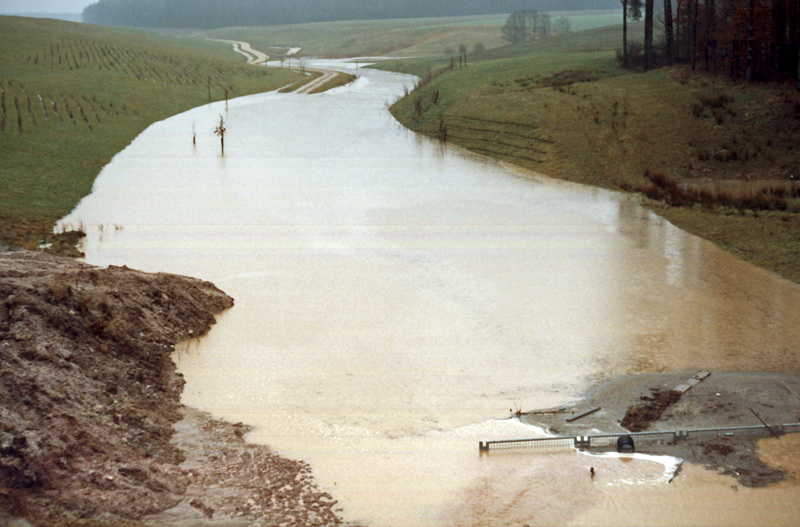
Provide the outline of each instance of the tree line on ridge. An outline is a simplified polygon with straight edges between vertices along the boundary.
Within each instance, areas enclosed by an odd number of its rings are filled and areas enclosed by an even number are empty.
[[[654,0],[620,0],[623,7],[623,62],[626,66],[631,59],[627,31],[627,20],[644,18],[643,66],[646,70],[654,67],[658,61],[670,66],[676,62],[689,63],[693,69],[699,68],[727,74],[731,77],[748,80],[776,80],[796,78],[800,90],[800,0],[663,0],[663,6],[656,5]],[[664,42],[657,46],[654,42],[654,27],[657,23],[663,26]],[[657,7],[664,7],[659,16],[655,16]]]
[[[205,29],[240,26],[263,26],[331,21],[438,17],[511,13],[518,10],[561,11],[587,9],[619,9],[618,0],[458,0],[440,1],[420,0],[227,0],[223,2],[216,0],[100,0],[83,11],[83,22],[101,25],[158,28],[201,28]]]

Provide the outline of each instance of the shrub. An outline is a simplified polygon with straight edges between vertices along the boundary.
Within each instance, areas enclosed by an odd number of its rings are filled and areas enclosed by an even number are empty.
[[[699,95],[700,102],[705,106],[717,109],[725,108],[729,103],[733,102],[733,98],[726,92],[719,92],[712,96],[707,95],[703,94]]]
[[[635,41],[628,44],[628,55],[630,63],[637,63],[641,61],[643,57],[644,50],[644,46],[641,42]]]

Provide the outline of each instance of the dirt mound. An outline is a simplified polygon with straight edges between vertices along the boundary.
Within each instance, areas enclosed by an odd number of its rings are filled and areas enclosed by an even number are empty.
[[[176,465],[183,459],[181,451],[169,442],[177,419],[183,382],[170,357],[174,343],[190,336],[204,334],[215,321],[213,314],[233,305],[232,299],[207,282],[166,274],[151,275],[116,266],[101,270],[67,259],[27,252],[0,253],[0,360],[0,511],[53,525],[71,518],[134,518],[172,506],[189,482]]]
[[[661,391],[654,391],[652,396],[645,396],[641,397],[642,403],[629,407],[621,422],[622,427],[632,432],[640,432],[648,429],[651,423],[658,421],[666,410],[680,399],[682,393],[672,390],[665,390]]]
[[[183,381],[169,356],[176,341],[205,333],[215,321],[213,314],[233,305],[232,299],[207,282],[166,274],[151,275],[123,268],[98,269],[70,260],[31,252],[0,253],[0,370],[0,511],[53,525],[81,518],[113,519],[134,518],[172,506],[189,482],[177,465],[184,458],[180,450],[169,442],[177,420]]]

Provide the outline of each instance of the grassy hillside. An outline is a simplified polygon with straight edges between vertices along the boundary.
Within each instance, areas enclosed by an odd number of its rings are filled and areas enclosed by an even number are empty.
[[[249,66],[225,44],[196,40],[164,38],[147,32],[110,29],[61,21],[3,16],[0,20],[0,208],[0,245],[35,246],[58,218],[70,212],[80,199],[91,191],[94,179],[105,164],[151,123],[202,104],[230,97],[272,90],[296,81],[298,74]]]
[[[487,49],[497,48],[505,45],[500,29],[506,21],[506,15],[418,19],[330,22],[267,27],[227,28],[200,33],[209,38],[235,39],[249,42],[257,49],[269,50],[271,56],[280,57],[289,47],[301,47],[304,56],[344,57],[363,56],[418,57],[446,56],[446,50],[458,50],[460,45],[465,45],[471,52],[478,43]],[[620,14],[578,12],[574,13],[564,13],[575,31],[611,25],[618,21]]]
[[[545,41],[494,49],[472,57],[467,67],[449,70],[449,61],[417,59],[389,66],[427,73],[418,89],[390,109],[401,122],[418,132],[552,176],[604,187],[642,193],[646,204],[678,226],[713,241],[738,256],[800,283],[800,98],[792,84],[747,85],[677,67],[637,75],[620,68],[614,58],[622,35],[619,27],[591,30]],[[631,33],[641,34],[637,24]]]

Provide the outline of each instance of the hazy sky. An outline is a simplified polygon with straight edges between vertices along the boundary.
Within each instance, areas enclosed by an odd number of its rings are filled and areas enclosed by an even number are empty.
[[[86,6],[97,2],[97,0],[0,0],[0,14],[25,13],[81,13]]]

